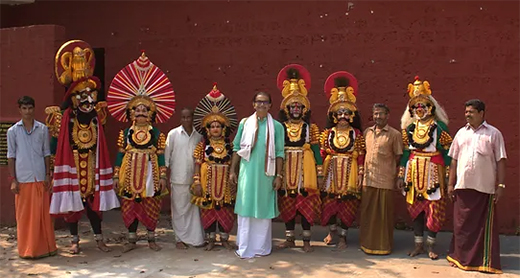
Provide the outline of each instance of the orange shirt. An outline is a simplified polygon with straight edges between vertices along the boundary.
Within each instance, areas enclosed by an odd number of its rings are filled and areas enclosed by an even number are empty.
[[[403,144],[401,132],[387,125],[382,130],[376,130],[375,126],[370,127],[365,130],[364,134],[366,145],[365,167],[363,185],[377,188],[388,189],[395,189],[397,170],[397,165],[396,156],[402,155],[403,151]]]

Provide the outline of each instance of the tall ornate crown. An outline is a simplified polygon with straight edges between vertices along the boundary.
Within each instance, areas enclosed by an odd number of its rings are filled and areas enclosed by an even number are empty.
[[[97,77],[93,76],[95,65],[95,58],[94,53],[90,45],[82,40],[72,40],[63,44],[56,53],[55,60],[55,74],[59,83],[68,88],[64,97],[65,100],[69,98],[73,93],[85,91],[92,91],[100,89],[101,85],[100,81]]]
[[[420,81],[419,76],[415,76],[415,80],[413,83],[409,83],[407,91],[410,98],[409,105],[410,108],[418,102],[423,101],[433,104],[429,97],[430,96],[432,95],[430,84],[428,81]]]
[[[277,79],[277,85],[281,92],[283,99],[279,108],[285,110],[288,114],[287,106],[295,102],[303,104],[305,107],[303,110],[304,114],[308,110],[310,110],[310,102],[307,97],[308,93],[308,89],[310,89],[311,83],[310,73],[302,66],[298,64],[291,64],[284,67],[279,73]]]
[[[324,88],[325,94],[329,97],[329,101],[330,105],[328,111],[329,112],[335,112],[342,108],[346,108],[352,111],[357,111],[356,101],[356,97],[358,90],[358,84],[357,80],[351,73],[344,71],[339,71],[330,75],[327,79],[325,83]]]

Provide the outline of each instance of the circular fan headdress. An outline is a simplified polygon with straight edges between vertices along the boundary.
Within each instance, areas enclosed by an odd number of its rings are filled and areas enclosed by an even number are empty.
[[[128,121],[126,111],[131,106],[138,100],[139,103],[150,102],[150,108],[156,112],[156,123],[163,123],[169,119],[173,114],[175,110],[175,94],[171,83],[168,79],[164,72],[150,61],[143,51],[142,55],[135,61],[129,64],[116,74],[110,86],[106,97],[109,111],[113,117],[120,121],[124,122]]]
[[[225,95],[217,89],[217,84],[213,83],[213,88],[199,103],[195,109],[193,120],[194,126],[199,133],[202,133],[207,124],[209,124],[214,121],[218,121],[222,123],[230,129],[230,133],[234,131],[238,125],[237,115],[234,107]]]
[[[329,97],[329,101],[330,105],[328,111],[329,112],[334,112],[341,108],[347,108],[353,111],[357,111],[356,102],[356,96],[358,93],[358,84],[357,80],[351,73],[344,71],[339,71],[330,75],[327,79],[325,83],[324,88],[325,94]]]

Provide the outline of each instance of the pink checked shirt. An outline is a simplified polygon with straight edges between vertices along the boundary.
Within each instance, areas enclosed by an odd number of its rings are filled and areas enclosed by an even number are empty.
[[[491,194],[495,194],[497,161],[507,158],[503,136],[498,129],[484,121],[477,129],[474,129],[468,124],[460,129],[457,133],[454,138],[448,155],[457,161],[457,181],[454,189],[473,189],[484,193]]]

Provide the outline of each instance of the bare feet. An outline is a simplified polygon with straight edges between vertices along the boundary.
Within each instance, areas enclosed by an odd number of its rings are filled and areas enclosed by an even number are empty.
[[[296,246],[294,241],[291,241],[287,240],[277,246],[278,250],[279,249],[294,248]]]
[[[339,251],[344,251],[347,247],[347,242],[345,237],[340,237],[339,241],[336,247],[336,250]]]
[[[149,243],[149,247],[151,250],[158,251],[162,249],[162,247],[158,245],[157,245],[155,241],[150,241]]]
[[[131,243],[129,242],[125,244],[124,243],[123,250],[122,252],[125,253],[130,251],[136,248],[137,248],[137,247],[136,243]]]
[[[210,251],[214,249],[215,245],[215,241],[209,241],[208,245],[206,246],[204,250],[206,251]]]
[[[425,251],[422,243],[416,243],[414,249],[407,254],[411,257],[414,257],[420,254],[423,254]]]
[[[328,245],[333,245],[335,244],[334,240],[334,236],[335,236],[337,232],[329,232],[329,234],[325,237],[323,241]]]
[[[434,250],[434,246],[428,244],[427,247],[428,251],[428,255],[431,260],[436,260],[438,259],[438,255]]]
[[[98,240],[97,243],[97,245],[98,249],[99,249],[104,252],[110,252],[111,250],[102,240]]]
[[[72,254],[79,254],[79,243],[72,243],[70,250],[69,248],[69,253]]]
[[[180,241],[176,243],[176,248],[179,249],[184,249],[182,250],[188,249],[188,246],[183,242]]]
[[[236,245],[232,243],[231,243],[228,241],[222,241],[221,243],[223,247],[227,249],[228,250],[232,251],[236,250]]]
[[[314,250],[310,244],[310,242],[308,241],[304,241],[303,244],[303,250],[305,253],[309,253],[314,251]]]
[[[455,263],[451,262],[449,262],[449,265],[452,267],[457,268],[457,265]]]

